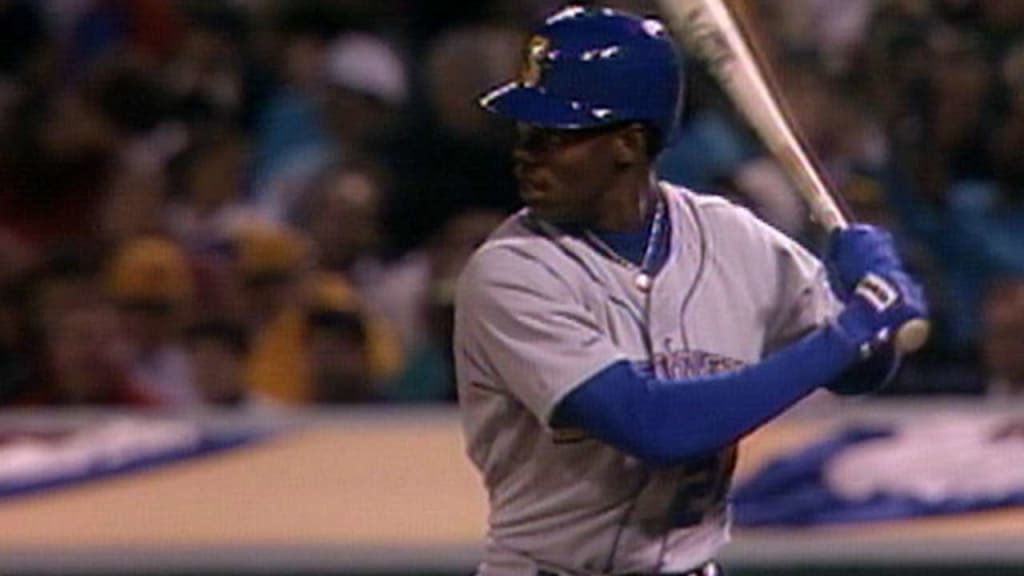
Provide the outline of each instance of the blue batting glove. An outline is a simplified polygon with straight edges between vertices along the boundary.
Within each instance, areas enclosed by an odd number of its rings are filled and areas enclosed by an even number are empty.
[[[863,358],[869,357],[882,347],[889,344],[900,327],[911,320],[927,318],[928,309],[921,286],[899,267],[891,267],[886,263],[874,270],[869,270],[851,292],[846,306],[836,319],[833,325],[840,337]]]
[[[890,272],[903,270],[902,264],[896,250],[893,238],[887,231],[874,226],[863,224],[855,224],[845,228],[832,231],[824,262],[832,290],[843,303],[848,302],[861,279],[871,272],[885,276]]]

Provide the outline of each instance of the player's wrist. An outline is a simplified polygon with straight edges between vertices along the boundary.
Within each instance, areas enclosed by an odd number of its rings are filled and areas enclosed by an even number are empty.
[[[860,280],[845,308],[837,317],[834,324],[838,334],[865,359],[872,356],[881,348],[890,344],[895,335],[903,325],[913,319],[927,317],[927,307],[919,287],[909,276],[897,270],[886,274],[869,273]]]
[[[839,315],[828,325],[834,336],[849,355],[857,360],[862,360],[870,357],[891,339],[892,328],[884,324],[873,309],[864,301],[856,298],[851,300]]]
[[[827,329],[845,354],[854,361],[862,360],[870,356],[875,349],[878,338],[877,330],[868,319],[860,303],[852,302],[830,322]]]

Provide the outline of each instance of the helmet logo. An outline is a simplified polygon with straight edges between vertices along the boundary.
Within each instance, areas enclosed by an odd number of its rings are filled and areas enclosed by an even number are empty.
[[[530,87],[536,86],[541,80],[542,67],[547,59],[550,43],[548,39],[542,36],[534,36],[529,39],[520,72],[520,80],[523,85]]]
[[[642,28],[647,35],[651,37],[662,37],[665,33],[664,25],[657,20],[649,18],[643,21]]]

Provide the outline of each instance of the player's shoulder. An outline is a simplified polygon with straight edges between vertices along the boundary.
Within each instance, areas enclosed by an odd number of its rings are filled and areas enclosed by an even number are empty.
[[[665,182],[660,183],[668,198],[694,212],[699,216],[705,219],[732,221],[750,226],[758,226],[764,223],[748,208],[722,196],[715,194],[700,193],[682,186]]]
[[[674,199],[684,234],[686,225],[691,223],[698,232],[702,241],[712,255],[717,255],[721,261],[744,267],[774,266],[773,263],[798,261],[813,265],[817,258],[796,240],[788,236],[756,215],[752,210],[726,198],[714,195],[698,193],[681,187],[667,185],[668,197]]]
[[[707,234],[737,239],[744,236],[770,243],[788,245],[794,242],[784,234],[763,220],[747,207],[722,196],[714,194],[700,193],[681,186],[661,181],[662,187],[670,201],[682,211],[700,222]]]
[[[532,224],[527,209],[522,209],[505,219],[474,252],[467,263],[466,268],[487,268],[498,267],[511,261],[532,259],[538,257],[544,253],[549,243],[543,234]]]
[[[506,285],[541,281],[544,276],[550,276],[556,266],[555,261],[563,257],[561,251],[530,217],[525,209],[512,215],[496,228],[482,245],[476,249],[462,270],[459,280],[459,293],[497,283]]]

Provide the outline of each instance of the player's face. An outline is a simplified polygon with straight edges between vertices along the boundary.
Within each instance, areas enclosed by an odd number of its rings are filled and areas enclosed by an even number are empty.
[[[614,140],[620,135],[621,127],[617,126],[578,130],[568,130],[520,124],[517,143],[514,150],[515,172],[519,185],[519,196],[535,215],[555,223],[590,224],[599,221],[604,204],[602,200],[613,183],[618,169],[613,153]]]

